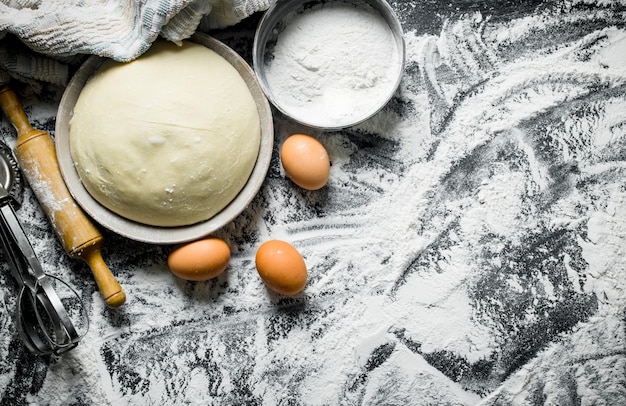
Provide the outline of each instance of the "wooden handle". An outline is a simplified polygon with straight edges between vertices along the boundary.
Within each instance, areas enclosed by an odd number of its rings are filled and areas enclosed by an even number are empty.
[[[91,250],[86,253],[85,261],[89,264],[97,284],[101,293],[105,299],[106,304],[111,307],[118,307],[125,303],[126,297],[119,284],[110,271],[103,259],[100,250]]]
[[[101,252],[104,238],[81,209],[77,206],[65,184],[60,171],[53,141],[48,133],[32,128],[15,93],[6,86],[0,92],[0,106],[15,127],[18,135],[15,149],[17,159],[27,180],[69,256],[86,261],[91,269],[102,296],[110,307],[120,307],[125,301],[125,295],[120,285],[102,259]]]

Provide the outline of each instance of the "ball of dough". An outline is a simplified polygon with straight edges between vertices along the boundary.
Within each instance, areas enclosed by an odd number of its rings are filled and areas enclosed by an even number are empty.
[[[70,151],[82,184],[96,201],[121,216],[145,224],[170,227],[188,225],[209,219],[229,204],[243,188],[255,166],[260,144],[260,122],[256,104],[246,84],[235,68],[215,52],[203,46],[185,41],[182,46],[157,40],[146,54],[129,63],[107,61],[89,80],[78,97],[70,124]]]

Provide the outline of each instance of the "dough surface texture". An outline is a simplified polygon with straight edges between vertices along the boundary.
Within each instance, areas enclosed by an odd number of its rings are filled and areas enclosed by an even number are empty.
[[[255,165],[260,145],[260,122],[256,104],[246,84],[235,68],[215,52],[196,43],[184,42],[182,47],[166,42],[156,42],[148,52],[130,63],[105,62],[86,84],[78,98],[70,124],[70,151],[81,181],[92,197],[110,210],[128,219],[149,225],[171,227],[189,225],[209,219],[229,204],[245,185]]]

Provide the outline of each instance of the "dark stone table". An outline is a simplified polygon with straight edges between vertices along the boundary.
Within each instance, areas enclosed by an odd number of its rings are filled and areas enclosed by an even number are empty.
[[[66,257],[28,187],[19,215],[47,272],[65,279],[81,293],[90,316],[90,329],[77,348],[61,357],[37,357],[23,350],[14,328],[15,286],[5,264],[1,276],[0,394],[5,405],[178,404],[341,405],[626,405],[626,6],[620,1],[393,1],[405,31],[407,58],[401,88],[384,110],[360,126],[333,132],[310,131],[275,113],[275,152],[264,185],[252,204],[217,235],[229,242],[233,253],[229,269],[214,281],[195,283],[175,279],[165,263],[171,247],[134,242],[106,231],[105,259],[128,294],[128,302],[120,309],[105,308],[86,265]],[[306,291],[290,299],[267,292],[253,267],[256,248],[269,238],[288,240],[302,252],[310,271]],[[293,186],[280,167],[277,147],[294,132],[309,132],[326,146],[332,162],[329,185],[312,193]],[[62,88],[23,100],[33,126],[52,132]],[[258,14],[234,27],[210,33],[251,61],[251,45]],[[14,130],[2,120],[0,138],[13,144]]]

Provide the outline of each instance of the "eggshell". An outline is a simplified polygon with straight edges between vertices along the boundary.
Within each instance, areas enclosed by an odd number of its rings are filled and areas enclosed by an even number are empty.
[[[287,138],[282,145],[280,157],[282,165],[288,177],[299,186],[308,190],[318,190],[327,184],[330,172],[330,162],[328,154],[323,145],[316,139],[311,136],[303,134],[294,134]]]
[[[263,243],[258,249],[256,255],[256,268],[261,278],[269,289],[277,293],[284,295],[295,295],[303,290],[307,281],[307,270],[305,262],[302,256],[297,249],[287,242],[279,240],[270,240]]]
[[[191,281],[205,281],[215,277],[222,273],[228,266],[230,258],[230,249],[227,243],[221,239],[214,237],[210,237],[183,245],[173,250],[168,257],[168,265],[171,272],[179,278]]]

